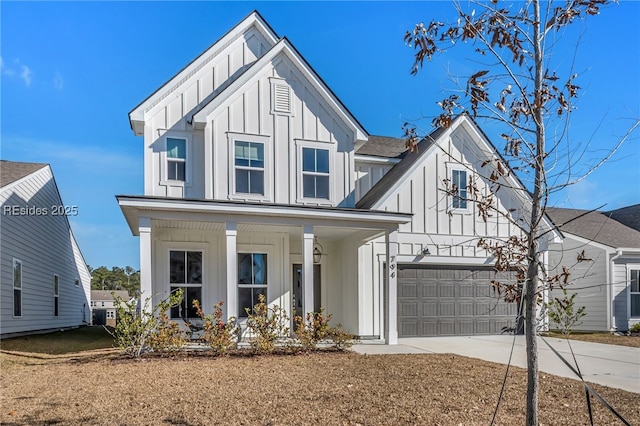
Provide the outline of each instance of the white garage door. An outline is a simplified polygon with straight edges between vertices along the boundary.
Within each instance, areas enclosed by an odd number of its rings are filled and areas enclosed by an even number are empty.
[[[398,331],[400,337],[463,335],[500,334],[503,327],[512,327],[517,313],[517,304],[504,302],[491,287],[490,281],[495,278],[500,280],[513,279],[513,273],[502,273],[497,276],[491,267],[479,268],[403,265],[399,266],[398,285]]]

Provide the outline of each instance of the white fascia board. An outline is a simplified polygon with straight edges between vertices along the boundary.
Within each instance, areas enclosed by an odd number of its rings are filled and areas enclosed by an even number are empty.
[[[382,228],[394,228],[411,220],[411,214],[399,213],[379,212],[353,209],[345,210],[334,208],[329,209],[301,207],[282,205],[268,205],[233,203],[219,203],[208,201],[187,201],[180,199],[155,199],[132,197],[117,197],[120,206],[134,235],[138,233],[138,217],[142,216],[158,219],[176,219],[212,221],[212,214],[217,215],[216,221],[232,220],[238,222],[247,221],[251,222],[290,225],[308,224],[310,220],[315,221],[318,225],[343,227]]]
[[[269,63],[275,59],[278,54],[284,53],[301,74],[306,78],[338,115],[343,117],[343,121],[355,131],[355,139],[368,139],[368,135],[365,131],[355,119],[331,93],[324,84],[315,77],[315,73],[306,66],[305,62],[290,45],[287,39],[281,39],[277,44],[254,63],[245,73],[240,76],[218,95],[212,101],[193,116],[192,121],[195,128],[202,128],[206,125],[209,116],[215,116],[219,108],[225,104],[230,98],[229,94],[241,90],[244,86],[252,81]]]
[[[357,162],[362,163],[385,164],[395,164],[399,163],[402,159],[394,158],[384,157],[365,155],[361,155],[355,154],[353,159]]]
[[[141,135],[144,127],[145,113],[157,103],[166,98],[188,80],[199,70],[205,65],[216,58],[219,52],[227,48],[234,41],[240,37],[251,27],[255,26],[258,30],[273,47],[278,41],[278,37],[258,13],[254,11],[242,21],[235,26],[173,77],[155,91],[151,95],[132,110],[129,114],[129,118],[132,128],[137,135]]]

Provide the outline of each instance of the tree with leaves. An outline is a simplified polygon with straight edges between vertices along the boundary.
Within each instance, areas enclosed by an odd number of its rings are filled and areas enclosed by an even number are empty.
[[[523,318],[526,337],[528,378],[527,391],[526,425],[538,425],[538,353],[536,336],[538,308],[544,291],[554,286],[562,287],[569,282],[567,272],[551,276],[542,259],[540,243],[550,230],[544,227],[545,209],[551,192],[560,190],[582,178],[574,176],[571,167],[571,157],[578,155],[571,146],[568,134],[571,114],[580,91],[577,73],[554,54],[554,48],[569,26],[583,19],[599,14],[611,0],[573,0],[555,1],[529,0],[525,2],[507,3],[493,0],[489,2],[452,2],[458,17],[454,23],[446,24],[438,20],[419,24],[405,34],[405,42],[414,49],[414,60],[411,73],[416,74],[436,55],[451,49],[466,49],[480,67],[453,89],[453,93],[437,103],[443,111],[432,119],[432,126],[448,128],[457,114],[466,113],[480,120],[495,120],[502,128],[501,137],[504,143],[504,157],[482,165],[493,170],[487,174],[492,187],[490,195],[474,190],[476,177],[471,177],[467,187],[470,201],[475,202],[480,215],[501,214],[495,195],[504,181],[500,179],[512,171],[520,171],[521,175],[531,176],[531,205],[525,219],[515,223],[521,230],[521,234],[512,236],[506,241],[481,240],[478,244],[496,259],[495,268],[500,271],[517,270],[517,283],[492,282],[493,287],[508,300],[524,303]],[[413,123],[404,126],[408,149],[413,152],[422,136]],[[604,162],[640,124],[635,119],[628,132],[600,163]],[[457,193],[451,182],[443,182],[444,192]]]
[[[139,271],[130,266],[123,268],[115,266],[110,269],[104,266],[99,267],[94,269],[89,267],[92,279],[91,282],[91,286],[92,290],[127,290],[130,296],[134,296],[139,293],[140,287],[140,275]]]

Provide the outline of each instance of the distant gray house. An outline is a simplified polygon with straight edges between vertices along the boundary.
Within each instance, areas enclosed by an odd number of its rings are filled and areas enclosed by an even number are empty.
[[[91,290],[92,325],[105,325],[115,327],[117,318],[117,306],[114,295],[123,301],[126,302],[130,300],[128,292],[124,290],[118,290],[114,291],[110,290]]]
[[[81,326],[90,323],[90,274],[70,227],[68,216],[77,214],[77,207],[66,205],[62,202],[50,165],[0,160],[0,195],[1,209],[0,246],[1,308],[0,334],[2,338],[19,335]]]
[[[571,285],[568,291],[577,293],[576,302],[577,306],[585,306],[587,314],[576,330],[587,331],[626,331],[636,323],[640,322],[640,231],[638,227],[640,204],[609,212],[591,212],[583,210],[552,208],[546,210],[549,216],[566,237],[562,244],[552,244],[549,251],[549,266],[559,271],[563,266],[571,268]],[[555,289],[550,296],[556,297],[561,293]],[[584,261],[578,262],[579,255]]]

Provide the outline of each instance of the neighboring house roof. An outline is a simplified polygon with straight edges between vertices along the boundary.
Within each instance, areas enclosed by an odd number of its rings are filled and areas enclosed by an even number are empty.
[[[47,166],[47,164],[41,163],[15,162],[14,161],[0,160],[0,187],[3,187],[21,179]]]
[[[560,230],[564,233],[569,233],[579,237],[615,248],[640,248],[640,232],[625,225],[608,216],[609,214],[595,211],[559,208],[547,208],[546,213]]]
[[[383,136],[375,136],[371,135],[366,141],[357,141],[357,143],[363,143],[356,152],[357,155],[364,155],[389,158],[394,158],[398,159],[406,157],[406,140],[402,138],[389,137]]]
[[[91,301],[111,301],[115,300],[112,293],[113,293],[122,300],[127,301],[129,300],[129,295],[127,291],[123,290],[118,290],[114,291],[110,290],[91,290]]]
[[[636,204],[631,206],[625,207],[615,210],[610,211],[605,214],[615,220],[625,225],[638,231],[640,231],[640,204]]]

